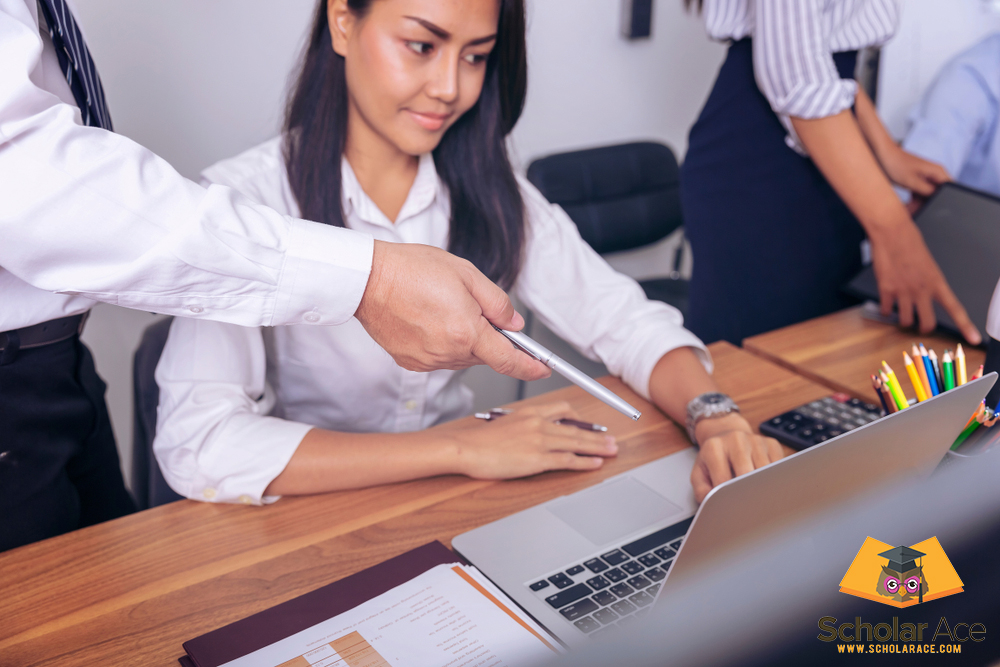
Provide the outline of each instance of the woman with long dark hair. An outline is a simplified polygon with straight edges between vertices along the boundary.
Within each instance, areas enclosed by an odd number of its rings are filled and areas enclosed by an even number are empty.
[[[902,151],[883,126],[870,97],[853,81],[858,49],[883,44],[895,32],[898,13],[897,0],[683,0],[703,13],[709,36],[729,43],[728,53],[708,100],[692,130],[680,180],[686,232],[695,254],[687,326],[707,341],[723,339],[739,344],[743,338],[837,310],[853,303],[840,290],[861,268],[861,242],[868,237],[885,315],[897,304],[901,325],[913,325],[915,310],[923,332],[935,328],[934,300],[945,308],[970,342],[978,343],[981,338],[932,257],[910,215],[893,192],[891,182],[925,197],[950,177],[942,167]]]
[[[720,482],[781,457],[777,442],[754,435],[746,421],[717,389],[708,372],[710,361],[702,343],[682,327],[680,314],[667,304],[647,301],[637,283],[615,272],[584,243],[569,218],[511,170],[504,142],[522,110],[526,87],[524,0],[321,0],[281,137],[208,169],[203,176],[272,206],[328,224],[363,230],[384,241],[444,247],[469,261],[502,286],[513,290],[547,325],[591,358],[598,359],[677,421],[685,421],[702,450],[692,478],[699,498]],[[494,421],[447,423],[471,411],[471,394],[456,371],[411,372],[398,367],[354,320],[338,327],[243,328],[200,321],[176,320],[156,374],[161,393],[155,452],[168,482],[178,492],[196,499],[260,504],[282,494],[314,493],[451,473],[484,478],[518,477],[552,469],[592,470],[618,451],[612,437],[554,423],[575,415],[565,403],[524,408]]]

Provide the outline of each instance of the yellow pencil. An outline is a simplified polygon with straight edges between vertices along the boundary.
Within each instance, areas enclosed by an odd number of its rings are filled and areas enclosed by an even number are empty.
[[[967,373],[966,360],[963,349],[961,344],[959,342],[955,355],[957,370],[957,383],[959,386],[965,384],[967,381]]]
[[[891,393],[896,401],[901,411],[902,410],[909,406],[905,395],[894,373],[887,363],[883,359],[882,363],[888,380],[888,385]]]
[[[904,358],[904,365],[916,394],[918,402],[922,402],[928,399],[928,395],[925,393],[923,385],[919,377],[914,364],[909,355],[904,350],[903,354]]]
[[[922,383],[925,395],[928,398],[933,396],[928,379],[925,365],[922,360],[922,356],[915,343],[912,348],[913,357],[916,361],[914,364]]]

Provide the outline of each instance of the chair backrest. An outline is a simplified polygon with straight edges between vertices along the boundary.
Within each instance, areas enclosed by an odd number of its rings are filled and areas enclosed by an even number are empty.
[[[682,225],[679,188],[679,166],[670,147],[654,142],[637,142],[558,154],[534,160],[528,168],[527,177],[550,202],[560,205],[576,224],[582,237],[600,254],[641,247],[664,238]]]
[[[166,343],[172,318],[166,318],[147,327],[134,357],[133,375],[134,387],[134,418],[132,474],[132,490],[140,509],[146,509],[184,498],[171,489],[164,479],[152,450],[152,445],[156,430],[159,391],[154,376],[155,370]]]

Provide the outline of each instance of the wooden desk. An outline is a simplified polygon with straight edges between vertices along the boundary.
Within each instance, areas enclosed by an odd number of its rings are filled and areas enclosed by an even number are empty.
[[[175,666],[184,641],[348,575],[437,538],[448,545],[455,535],[551,498],[587,487],[605,478],[688,446],[683,431],[612,377],[601,380],[644,412],[640,422],[631,422],[575,387],[527,400],[525,404],[566,399],[587,419],[604,424],[619,438],[622,453],[598,471],[587,473],[549,473],[522,480],[495,483],[451,476],[356,491],[286,499],[264,508],[199,503],[185,500],[0,554],[0,590],[5,598],[0,625],[0,665],[23,667],[31,665],[112,665]],[[720,387],[736,398],[752,424],[828,393],[827,389],[726,343],[711,345]]]
[[[923,342],[929,349],[933,348],[940,358],[946,348],[954,350],[960,340],[944,335],[923,336],[918,333],[863,318],[860,306],[745,339],[742,343],[745,349],[831,388],[877,404],[878,398],[871,385],[870,375],[876,371],[884,360],[892,367],[909,398],[915,397],[903,364],[902,351],[910,352],[913,344]],[[963,345],[970,377],[985,360],[985,351]]]

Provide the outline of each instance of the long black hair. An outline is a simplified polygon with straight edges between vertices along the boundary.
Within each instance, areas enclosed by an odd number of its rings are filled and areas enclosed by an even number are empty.
[[[524,0],[501,0],[496,44],[488,57],[484,84],[478,102],[450,127],[433,153],[437,172],[448,189],[452,203],[448,251],[471,262],[499,286],[509,289],[520,271],[525,234],[523,201],[508,157],[505,140],[522,112],[526,91],[526,64]],[[303,218],[343,227],[341,163],[346,141],[348,107],[344,57],[333,52],[326,0],[319,0],[314,22],[298,76],[290,96],[285,115],[283,152],[289,180]],[[373,0],[348,0],[348,7],[359,17],[363,17]]]

